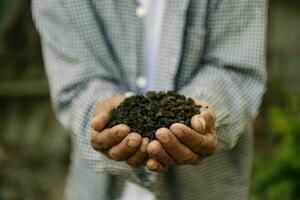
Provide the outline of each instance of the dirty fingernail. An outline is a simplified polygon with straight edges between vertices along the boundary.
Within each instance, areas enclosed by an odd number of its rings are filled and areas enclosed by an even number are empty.
[[[170,137],[169,133],[161,133],[157,134],[159,135],[159,140],[164,143],[166,143],[170,141]]]
[[[176,134],[182,134],[182,130],[178,127],[176,129],[175,127],[172,131]]]
[[[128,144],[128,146],[133,148],[138,146],[140,143],[137,141],[133,139],[129,139]]]
[[[100,114],[96,116],[92,119],[92,123],[94,126],[94,124],[99,122],[105,115],[105,113],[100,113]]]
[[[149,165],[149,169],[150,168],[153,170],[157,170],[158,168],[158,167],[157,163],[153,162],[152,161]]]
[[[98,124],[99,118],[99,117],[97,116],[93,118],[92,121],[92,126],[94,126],[97,122]]]
[[[118,130],[117,135],[120,139],[121,138],[125,137],[127,134],[127,132],[123,130],[119,131]]]

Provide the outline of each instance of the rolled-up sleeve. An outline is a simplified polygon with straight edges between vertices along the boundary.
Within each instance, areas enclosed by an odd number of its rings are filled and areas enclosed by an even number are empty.
[[[265,0],[249,0],[241,1],[219,0],[210,4],[207,17],[206,31],[205,50],[203,60],[199,69],[190,82],[178,90],[182,93],[198,99],[205,100],[213,105],[216,115],[216,120],[217,134],[221,149],[229,149],[235,146],[241,134],[250,132],[245,130],[249,129],[253,119],[257,114],[265,88],[266,77],[265,72],[265,47],[266,9],[267,5]]]

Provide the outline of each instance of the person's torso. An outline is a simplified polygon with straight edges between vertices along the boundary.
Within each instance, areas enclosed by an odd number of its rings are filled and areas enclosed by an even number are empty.
[[[92,50],[116,81],[122,82],[126,90],[135,91],[139,90],[137,82],[138,77],[143,76],[144,66],[144,42],[143,17],[139,16],[138,11],[139,4],[135,1],[128,0],[120,1],[99,1],[95,0],[91,1],[84,0],[66,4],[70,16],[78,31],[84,38]],[[164,17],[161,27],[160,43],[157,54],[157,60],[155,70],[155,79],[153,83],[153,88],[160,90],[176,90],[180,88],[190,80],[195,72],[199,69],[203,57],[205,36],[205,26],[208,0],[200,1],[174,0],[166,0],[165,4]]]
[[[131,91],[138,91],[137,78],[143,75],[144,65],[143,18],[138,15],[137,9],[138,5],[136,1],[122,0],[107,1],[101,0],[80,0],[66,3],[69,14],[79,33],[83,36],[89,47],[94,53],[116,82],[123,82],[122,86]],[[216,2],[205,0],[201,1],[193,0],[166,0],[163,23],[161,28],[160,43],[157,55],[153,88],[157,90],[178,90],[191,80],[194,74],[200,67],[205,52],[206,28],[206,18],[208,10],[208,2]],[[165,200],[172,199],[196,200],[201,199],[224,199],[225,194],[227,199],[243,199],[247,196],[249,172],[251,167],[252,153],[252,136],[247,132],[240,138],[237,146],[232,150],[220,152],[213,156],[204,160],[199,166],[181,166],[172,168],[168,173],[161,174],[157,181],[155,191],[157,198]],[[91,200],[102,199],[119,199],[125,182],[122,178],[100,173],[92,172],[81,159],[79,153],[75,150],[73,154],[72,164],[65,198],[74,200],[79,199]]]

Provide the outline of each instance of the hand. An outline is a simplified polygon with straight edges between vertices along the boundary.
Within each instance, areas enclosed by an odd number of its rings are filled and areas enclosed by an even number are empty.
[[[192,117],[191,121],[192,129],[183,124],[177,123],[171,125],[170,129],[164,128],[158,129],[156,132],[156,136],[157,140],[155,140],[149,143],[147,150],[149,154],[149,158],[146,164],[149,169],[153,171],[160,172],[165,172],[174,162],[180,165],[189,164],[194,165],[199,163],[203,158],[213,154],[217,149],[217,140],[215,126],[214,127],[215,117],[214,112],[212,106],[205,102],[199,102],[196,104],[201,105],[200,109],[201,113]]]
[[[97,104],[92,121],[92,127],[93,129],[91,135],[91,146],[96,150],[101,152],[105,155],[110,159],[118,161],[126,161],[130,165],[135,167],[142,163],[145,159],[147,155],[147,146],[149,142],[148,138],[142,139],[140,135],[136,133],[131,132],[129,127],[124,124],[120,124],[115,126],[111,128],[104,129],[110,118],[110,114],[111,110],[119,105],[126,97],[120,96],[116,96],[109,99],[103,101]]]

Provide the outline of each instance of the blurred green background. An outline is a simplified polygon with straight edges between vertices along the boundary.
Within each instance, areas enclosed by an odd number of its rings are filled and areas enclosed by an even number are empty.
[[[70,144],[68,135],[63,130],[54,117],[49,100],[48,86],[43,67],[38,35],[33,25],[30,10],[30,0],[0,0],[0,200],[31,199],[57,200],[62,198],[69,161]],[[255,130],[255,157],[250,200],[289,200],[300,199],[300,0],[269,0],[269,24],[267,33],[268,85],[268,89],[263,102],[261,112],[254,124]]]

